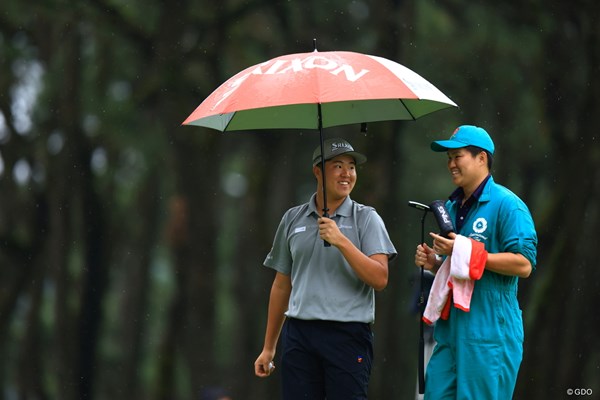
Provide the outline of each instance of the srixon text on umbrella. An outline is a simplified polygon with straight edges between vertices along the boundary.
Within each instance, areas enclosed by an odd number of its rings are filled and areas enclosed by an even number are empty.
[[[298,72],[304,69],[309,69],[318,68],[327,70],[334,75],[338,75],[343,72],[347,80],[354,82],[370,71],[363,69],[357,73],[351,65],[345,64],[340,65],[332,60],[317,56],[311,56],[304,59],[282,60],[277,60],[269,66],[270,61],[260,65],[249,74],[279,74],[291,72]]]
[[[230,85],[229,89],[215,105],[215,107],[224,100],[234,91],[251,75],[269,75],[291,73],[299,72],[305,69],[312,69],[317,68],[329,71],[332,74],[337,76],[341,74],[349,81],[355,82],[370,71],[366,69],[362,69],[357,73],[351,65],[345,64],[339,64],[327,58],[316,55],[312,55],[303,59],[283,60],[268,61],[257,66],[248,73],[241,76]]]

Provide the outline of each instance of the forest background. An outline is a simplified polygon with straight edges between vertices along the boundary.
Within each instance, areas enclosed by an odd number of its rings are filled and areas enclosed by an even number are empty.
[[[253,377],[253,362],[261,350],[272,271],[261,266],[281,216],[288,207],[307,200],[316,187],[309,162],[319,134],[308,131],[267,131],[224,134],[206,129],[179,125],[200,102],[230,76],[247,67],[282,54],[311,51],[314,37],[320,51],[345,50],[384,56],[409,67],[433,83],[460,106],[413,121],[372,123],[365,134],[356,126],[327,129],[325,137],[344,136],[370,158],[360,170],[354,200],[377,207],[400,254],[390,266],[390,283],[377,297],[375,363],[370,388],[371,399],[409,399],[414,397],[417,367],[418,322],[411,310],[418,269],[413,264],[414,249],[420,237],[420,214],[406,206],[408,200],[427,202],[447,196],[452,189],[444,155],[429,151],[429,142],[449,136],[457,125],[468,123],[486,127],[497,144],[494,179],[515,191],[531,208],[539,234],[538,268],[530,278],[520,282],[519,298],[524,312],[526,334],[524,358],[514,399],[569,399],[568,390],[585,389],[600,397],[600,343],[597,332],[600,298],[600,270],[597,257],[600,197],[600,2],[595,0],[495,1],[182,0],[3,0],[0,4],[0,399],[200,399],[207,387],[225,387],[234,399],[279,399],[279,376],[264,380]],[[429,219],[426,230],[436,230]]]

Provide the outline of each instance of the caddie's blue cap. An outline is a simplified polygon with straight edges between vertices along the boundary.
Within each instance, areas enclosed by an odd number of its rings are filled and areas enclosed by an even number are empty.
[[[440,152],[444,152],[450,149],[456,149],[471,146],[479,147],[489,152],[489,153],[494,154],[495,146],[490,136],[485,129],[476,126],[468,125],[462,125],[457,128],[448,140],[441,140],[432,142],[430,147],[433,151]]]

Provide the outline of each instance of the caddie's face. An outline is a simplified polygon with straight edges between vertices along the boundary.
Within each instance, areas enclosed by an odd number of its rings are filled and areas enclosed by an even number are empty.
[[[343,198],[349,195],[353,189],[357,179],[356,166],[354,158],[348,155],[339,155],[325,162],[326,184],[328,196],[332,198]]]
[[[473,185],[479,183],[483,177],[487,175],[487,157],[483,151],[476,156],[473,156],[470,152],[463,148],[458,149],[452,149],[448,150],[448,168],[452,178],[453,183],[458,186],[465,188],[469,188]]]

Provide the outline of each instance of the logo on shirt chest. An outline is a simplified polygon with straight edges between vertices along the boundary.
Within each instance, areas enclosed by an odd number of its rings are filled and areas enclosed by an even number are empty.
[[[474,232],[480,234],[486,231],[488,224],[487,220],[485,218],[481,217],[475,220],[473,224],[472,228]]]

